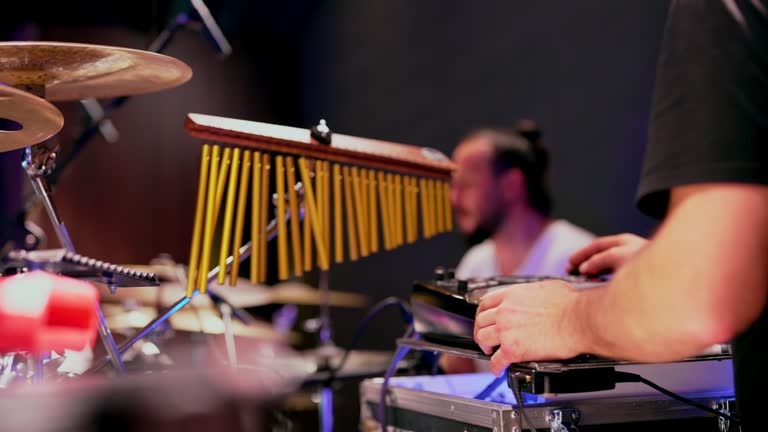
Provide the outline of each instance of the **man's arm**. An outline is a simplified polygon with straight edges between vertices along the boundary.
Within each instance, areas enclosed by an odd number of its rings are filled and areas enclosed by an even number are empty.
[[[609,284],[601,288],[577,290],[560,280],[511,286],[485,295],[478,308],[475,327],[475,340],[489,353],[492,346],[501,345],[491,359],[491,370],[500,374],[510,362],[569,358],[582,353],[590,353],[611,358],[650,362],[671,361],[698,354],[712,344],[726,342],[745,329],[757,318],[765,306],[768,287],[768,187],[730,183],[686,186],[673,189],[667,218],[650,243],[618,272]]]
[[[589,291],[577,296],[569,321],[583,340],[584,351],[609,357],[648,361],[674,360],[697,354],[712,344],[727,342],[744,330],[759,316],[765,306],[768,287],[768,186],[729,183],[684,186],[672,189],[669,215],[651,242],[636,258],[621,268],[607,288]]]

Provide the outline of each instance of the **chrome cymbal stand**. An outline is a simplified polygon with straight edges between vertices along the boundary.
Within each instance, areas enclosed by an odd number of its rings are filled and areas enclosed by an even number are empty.
[[[50,188],[46,177],[54,167],[59,145],[51,145],[52,141],[48,140],[35,146],[27,147],[21,164],[31,183],[35,194],[43,204],[61,245],[70,252],[75,253],[75,248],[64,223],[59,215],[50,192]],[[101,307],[97,304],[97,312],[99,320],[99,333],[105,348],[116,371],[121,374],[125,373],[125,367],[117,351],[114,339],[107,324]],[[42,98],[45,96],[45,87],[23,87],[22,89]]]

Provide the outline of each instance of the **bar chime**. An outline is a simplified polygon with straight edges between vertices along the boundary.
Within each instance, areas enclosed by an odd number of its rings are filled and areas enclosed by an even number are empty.
[[[331,264],[355,260],[383,250],[388,251],[423,238],[428,238],[453,229],[448,183],[453,165],[443,153],[433,149],[329,133],[324,123],[310,130],[199,114],[188,114],[185,126],[190,135],[203,140],[197,198],[190,255],[187,295],[206,292],[209,270],[218,264],[217,283],[227,283],[227,260],[231,261],[229,284],[234,285],[238,279],[246,214],[250,214],[250,276],[252,283],[265,282],[267,275],[268,209],[274,205],[277,228],[277,274],[280,281],[318,267],[327,271]],[[211,252],[218,233],[220,244],[218,256]],[[276,193],[270,197],[273,183]]]

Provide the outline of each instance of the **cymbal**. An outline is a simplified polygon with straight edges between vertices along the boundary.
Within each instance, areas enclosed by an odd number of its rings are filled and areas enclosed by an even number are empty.
[[[45,88],[44,98],[53,101],[60,101],[135,95],[153,92],[177,86],[189,80],[192,75],[191,69],[184,63],[171,57],[146,51],[110,46],[57,42],[0,42],[0,81],[17,88],[30,89]]]
[[[234,287],[213,285],[211,287],[217,294],[236,308],[246,308],[276,304],[319,305],[323,304],[323,294],[320,290],[299,282],[284,282],[271,287],[260,285],[251,284],[249,280],[240,278]],[[168,282],[156,287],[140,287],[120,289],[114,294],[110,293],[106,287],[100,286],[101,301],[106,303],[123,302],[131,302],[144,306],[170,306],[186,295],[186,288],[177,282]],[[338,307],[364,307],[369,304],[369,298],[362,294],[331,291],[329,297],[329,304]],[[213,301],[206,295],[197,295],[192,300],[192,304],[201,307],[213,307]]]
[[[5,152],[37,144],[57,133],[63,127],[63,115],[56,107],[44,100],[29,93],[0,84],[0,125],[0,152]],[[11,120],[9,128],[2,119]]]
[[[224,322],[215,309],[204,307],[185,307],[172,314],[167,321],[174,330],[209,334],[216,335],[224,334],[225,330]],[[150,307],[141,307],[127,311],[120,306],[112,305],[105,305],[104,312],[107,323],[111,329],[119,330],[124,329],[141,329],[157,316],[157,309]],[[252,324],[246,325],[233,318],[232,323],[233,334],[237,336],[277,341],[286,339],[268,323],[257,321]]]
[[[351,350],[342,369],[335,374],[336,379],[351,379],[365,377],[381,376],[387,371],[393,359],[394,351],[372,350]],[[328,371],[323,368],[324,363],[333,368],[338,368],[346,350],[335,347],[321,347],[300,352],[307,364],[312,365],[315,370],[305,379],[305,383],[322,382],[330,376]],[[413,365],[414,361],[410,359],[403,359],[399,364],[398,368],[405,368]]]
[[[319,305],[323,304],[323,293],[320,289],[298,282],[288,281],[276,285],[270,288],[272,295],[272,299],[273,303],[282,304],[312,305]],[[369,304],[369,300],[368,296],[361,294],[336,291],[329,291],[329,304],[333,306],[346,307],[364,307]]]

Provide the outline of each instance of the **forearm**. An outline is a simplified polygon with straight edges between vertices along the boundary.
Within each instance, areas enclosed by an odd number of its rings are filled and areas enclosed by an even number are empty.
[[[674,360],[695,355],[722,338],[713,334],[709,329],[706,316],[694,312],[694,306],[664,296],[661,292],[674,290],[672,280],[655,279],[650,275],[636,275],[648,267],[638,258],[631,268],[621,272],[606,287],[587,290],[579,294],[574,305],[574,311],[570,315],[572,324],[577,330],[583,351],[609,358],[649,362],[658,362]],[[653,289],[647,288],[643,280],[655,284]]]
[[[764,189],[743,187],[735,192],[727,187],[713,190],[692,190],[692,194],[677,197],[669,216],[650,244],[630,262],[621,268],[607,287],[584,292],[577,296],[572,313],[568,314],[569,326],[574,328],[584,350],[602,356],[643,361],[667,361],[695,355],[714,343],[726,342],[748,326],[759,314],[765,305],[768,282],[765,268],[767,243],[765,222],[768,215]]]

